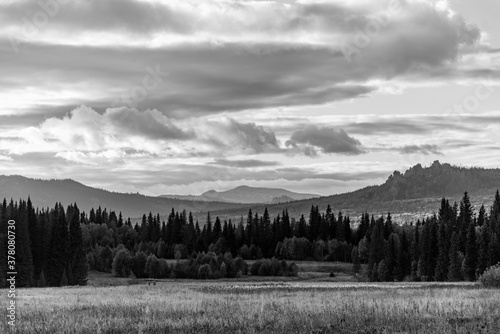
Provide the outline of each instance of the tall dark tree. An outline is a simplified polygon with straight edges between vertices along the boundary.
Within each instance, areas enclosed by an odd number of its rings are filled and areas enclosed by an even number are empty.
[[[450,250],[449,258],[450,256],[450,263],[448,273],[448,281],[461,281],[463,278],[461,269],[462,265],[462,260],[460,252],[459,237],[458,232],[453,232],[451,237]]]
[[[384,220],[381,216],[376,222],[374,227],[372,231],[370,244],[369,249],[368,269],[368,273],[370,280],[375,281],[377,276],[377,271],[376,273],[375,267],[378,263],[384,259],[386,255],[386,248],[384,236]]]
[[[15,230],[16,249],[15,247],[16,267],[17,275],[16,280],[16,284],[21,287],[28,286],[32,286],[33,284],[34,269],[32,257],[30,236],[28,222],[28,211],[26,202],[20,200],[18,212],[16,219]]]
[[[475,226],[473,223],[469,223],[468,229],[466,243],[465,247],[466,251],[464,263],[464,270],[465,278],[470,281],[474,281],[476,278],[476,272],[478,261],[478,249],[476,237]]]
[[[30,197],[28,197],[27,204],[27,214],[29,233],[31,245],[31,251],[33,263],[34,271],[34,279],[35,281],[39,279],[43,266],[42,259],[41,261],[42,252],[40,251],[41,247],[42,238],[40,237],[40,233],[38,221],[36,213],[31,201]]]
[[[44,270],[46,276],[47,284],[50,286],[59,286],[64,272],[68,266],[68,227],[64,209],[59,202],[52,211],[51,214],[51,221],[52,229],[50,246],[48,254],[46,271]]]
[[[473,213],[473,209],[467,192],[465,192],[463,197],[460,203],[460,212],[458,218],[459,247],[461,252],[464,253],[466,252],[465,246],[466,247],[467,236],[470,224],[472,224]]]
[[[67,218],[69,222],[69,245],[68,252],[69,250],[68,259],[69,260],[68,281],[69,285],[86,285],[88,272],[88,267],[86,255],[83,246],[82,234],[79,217],[80,216],[78,207],[77,207],[76,202],[68,211]]]
[[[301,215],[298,225],[296,236],[298,238],[306,237],[307,233],[307,227],[304,215]]]
[[[490,241],[491,237],[490,236],[491,232],[488,226],[483,224],[480,231],[479,236],[479,252],[478,257],[477,270],[479,275],[483,274],[487,267],[489,263],[488,258],[488,253]]]
[[[401,243],[398,235],[394,232],[389,235],[386,262],[388,270],[388,279],[391,280],[397,279],[398,280],[402,280],[404,277],[404,272],[402,267],[401,258],[402,254],[401,249]]]
[[[440,220],[438,234],[438,252],[435,270],[434,271],[434,276],[435,280],[439,281],[443,281],[447,280],[448,276],[449,258],[448,237],[446,223],[441,217]]]

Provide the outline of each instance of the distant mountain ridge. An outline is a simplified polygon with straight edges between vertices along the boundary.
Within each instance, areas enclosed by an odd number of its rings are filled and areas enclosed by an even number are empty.
[[[279,214],[286,208],[291,216],[298,217],[302,214],[307,215],[312,205],[318,205],[320,210],[325,210],[329,204],[335,212],[341,211],[354,217],[358,217],[365,211],[374,214],[386,214],[390,212],[393,217],[400,221],[414,220],[415,218],[434,213],[438,210],[441,198],[445,197],[452,201],[459,201],[465,191],[470,192],[472,203],[479,207],[483,202],[486,206],[491,205],[496,190],[500,188],[500,169],[489,169],[474,167],[460,167],[436,161],[430,166],[425,168],[420,164],[415,165],[403,173],[396,171],[381,185],[367,187],[352,192],[312,199],[303,200],[282,204],[264,205],[253,205],[248,207],[246,211],[251,208],[253,212],[262,213],[266,207],[272,216]],[[241,208],[216,211],[211,214],[226,218],[235,218],[247,215]]]
[[[403,173],[396,171],[389,176],[385,183],[377,186],[371,186],[344,194],[288,201],[294,198],[289,194],[304,196],[317,196],[308,194],[299,194],[280,189],[254,188],[243,186],[224,192],[209,191],[203,194],[206,199],[192,198],[151,197],[138,194],[123,194],[89,187],[72,180],[43,180],[31,179],[20,176],[0,176],[0,199],[4,198],[17,200],[30,196],[36,207],[53,207],[57,201],[67,205],[76,202],[81,210],[87,211],[98,206],[121,213],[126,217],[139,217],[149,212],[167,215],[173,208],[177,211],[190,211],[203,223],[208,211],[214,216],[218,216],[222,219],[238,219],[242,216],[246,216],[249,209],[262,215],[266,206],[273,217],[287,209],[291,217],[307,216],[312,205],[318,205],[320,210],[325,210],[329,204],[335,212],[341,211],[355,218],[365,211],[374,214],[385,214],[390,211],[395,220],[411,220],[437,211],[441,198],[446,197],[452,201],[459,201],[465,191],[469,192],[472,202],[476,207],[483,203],[487,206],[492,203],[495,191],[500,188],[500,169],[470,168],[460,167],[437,161],[427,168],[417,164]],[[233,203],[243,199],[250,200],[260,199],[260,203]],[[238,197],[244,194],[250,197]],[[221,202],[229,199],[233,202]]]
[[[320,195],[314,194],[309,194],[292,192],[284,189],[257,187],[252,187],[244,185],[229,190],[220,192],[213,190],[208,191],[198,196],[188,195],[189,196],[175,195],[163,195],[159,197],[191,200],[210,201],[215,201],[231,203],[242,203],[246,204],[265,203],[283,203],[293,201],[320,197]]]
[[[30,197],[35,207],[44,208],[53,208],[56,202],[60,202],[65,206],[76,202],[80,210],[89,211],[92,207],[96,208],[100,206],[117,212],[121,211],[124,217],[139,217],[146,213],[159,213],[163,215],[170,213],[173,208],[179,211],[185,210],[193,212],[234,208],[241,205],[231,203],[194,201],[154,197],[137,194],[118,193],[89,187],[70,179],[54,180],[33,179],[15,175],[10,176],[0,175],[0,200],[7,198],[16,201]]]

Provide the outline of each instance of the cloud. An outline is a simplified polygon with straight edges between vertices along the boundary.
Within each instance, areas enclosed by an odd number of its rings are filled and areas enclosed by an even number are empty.
[[[198,135],[202,141],[208,142],[218,149],[221,154],[226,154],[238,152],[257,153],[261,153],[269,151],[277,151],[279,148],[279,143],[274,132],[270,129],[264,127],[253,123],[241,123],[231,118],[226,118],[216,121],[209,121],[204,125],[200,125],[200,129]]]
[[[194,134],[185,131],[175,125],[172,121],[157,110],[146,110],[141,112],[136,109],[122,107],[118,108],[108,109],[105,114],[105,117],[109,118],[110,123],[116,127],[128,132],[133,135],[135,134],[147,137],[153,139],[174,139],[181,140],[193,138]]]
[[[102,115],[87,106],[80,106],[62,118],[48,118],[38,128],[46,138],[58,140],[70,146],[90,150],[99,150],[106,146],[135,147],[131,143],[136,135],[144,139],[165,141],[186,140],[195,136],[175,126],[170,119],[156,110],[149,110],[141,111],[131,108],[115,108],[107,109]]]
[[[277,166],[281,165],[280,163],[272,161],[266,161],[253,159],[241,160],[216,159],[216,160],[210,163],[210,164],[230,167],[242,168],[265,167]]]
[[[70,1],[32,38],[22,39],[22,61],[12,49],[10,37],[22,35],[24,18],[41,10],[39,4],[31,1],[2,3],[1,20],[5,33],[0,35],[0,61],[4,66],[0,82],[0,99],[13,102],[0,106],[0,113],[30,112],[84,104],[104,110],[123,95],[141,83],[147,72],[146,67],[158,67],[170,74],[157,89],[151,90],[137,106],[140,110],[155,109],[170,117],[183,118],[217,113],[278,107],[318,105],[365,96],[378,91],[384,84],[368,84],[370,80],[392,80],[399,77],[422,81],[461,76],[466,77],[483,75],[481,70],[495,70],[489,65],[473,64],[461,69],[457,66],[463,53],[471,54],[486,47],[479,44],[480,33],[477,28],[469,25],[457,14],[451,16],[448,9],[431,1],[408,0],[401,3],[401,12],[393,16],[390,21],[349,63],[341,49],[342,45],[355,43],[358,33],[389,8],[390,1],[364,1],[362,6],[358,2],[334,1],[292,2],[285,4],[280,1],[244,1],[170,2],[122,0],[82,2]],[[26,83],[26,76],[30,81],[29,90]]]
[[[38,152],[53,152],[55,157],[76,163],[83,163],[94,165],[113,163],[122,163],[124,159],[145,156],[152,158],[160,156],[176,158],[183,157],[187,158],[210,156],[214,157],[230,154],[258,154],[266,152],[278,152],[280,145],[273,130],[254,123],[243,123],[227,117],[220,117],[215,120],[201,120],[197,119],[183,120],[171,119],[158,111],[149,109],[142,111],[128,107],[109,108],[101,113],[87,106],[81,106],[60,117],[49,117],[37,126],[32,126],[17,130],[6,131],[0,138],[0,148],[11,154],[22,154]]]
[[[419,154],[428,155],[432,154],[439,155],[443,155],[439,150],[437,146],[438,145],[425,144],[423,145],[408,145],[398,148],[398,151],[402,154]]]
[[[316,149],[319,148],[324,153],[336,153],[350,155],[355,155],[365,153],[359,140],[351,137],[342,129],[337,129],[329,127],[319,127],[314,125],[310,125],[304,129],[295,131],[285,145],[300,149],[307,155],[313,156],[317,154]]]

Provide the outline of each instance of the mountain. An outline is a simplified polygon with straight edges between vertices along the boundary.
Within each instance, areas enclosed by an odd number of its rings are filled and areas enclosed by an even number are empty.
[[[249,209],[261,215],[266,207],[273,218],[287,208],[291,217],[299,218],[302,213],[307,217],[312,205],[317,205],[324,211],[329,204],[335,212],[341,211],[356,220],[364,211],[377,215],[391,213],[395,221],[410,221],[435,212],[439,209],[441,198],[445,197],[453,201],[459,201],[465,191],[469,192],[472,204],[478,209],[481,204],[491,205],[496,190],[500,188],[500,169],[468,168],[443,164],[437,161],[427,168],[417,164],[403,173],[396,171],[381,185],[368,187],[352,192],[329,196],[290,201],[298,196],[311,197],[317,195],[299,194],[279,189],[257,188],[243,186],[223,192],[210,191],[201,195],[203,200],[197,196],[189,198],[151,197],[138,194],[123,194],[89,187],[72,180],[45,180],[31,179],[20,176],[0,176],[0,199],[7,198],[16,200],[30,196],[36,207],[53,207],[57,201],[66,205],[76,202],[79,208],[88,212],[91,208],[100,206],[117,212],[121,211],[124,217],[139,217],[146,212],[159,213],[163,216],[168,215],[173,207],[177,211],[192,211],[195,218],[203,224],[208,210],[212,217],[218,216],[222,219],[238,220],[247,215]],[[241,204],[233,202],[251,202]]]
[[[124,217],[140,217],[145,213],[159,213],[163,215],[169,214],[173,208],[179,211],[205,212],[209,210],[217,210],[235,208],[242,205],[230,203],[184,200],[146,196],[138,194],[130,194],[113,192],[89,187],[75,181],[67,179],[63,180],[50,180],[32,179],[21,176],[8,176],[0,175],[0,200],[4,199],[17,201],[21,198],[26,199],[29,195],[35,207],[44,208],[48,207],[53,208],[56,202],[60,202],[65,206],[76,202],[80,210],[89,211],[92,207],[96,208],[100,206],[117,212],[121,211]]]
[[[353,192],[280,204],[264,205],[252,205],[245,208],[228,209],[212,212],[213,216],[236,219],[242,216],[246,217],[249,208],[261,215],[267,206],[270,216],[275,216],[287,208],[291,217],[299,217],[302,213],[307,217],[312,205],[318,205],[320,210],[325,210],[329,204],[335,212],[341,211],[357,219],[364,211],[377,215],[390,213],[395,221],[410,221],[437,212],[443,197],[459,202],[465,191],[469,193],[473,205],[478,209],[482,203],[486,206],[491,205],[496,190],[500,188],[500,169],[469,168],[461,167],[435,161],[431,166],[427,167],[417,164],[403,173],[396,171],[388,177],[385,183],[377,186],[370,186]]]
[[[311,194],[297,193],[282,189],[244,186],[240,186],[230,190],[220,192],[213,190],[208,191],[198,196],[165,195],[160,196],[166,198],[173,198],[191,200],[224,202],[231,203],[243,203],[248,204],[263,203],[267,204],[272,203],[283,203],[293,201],[320,197],[319,195]]]

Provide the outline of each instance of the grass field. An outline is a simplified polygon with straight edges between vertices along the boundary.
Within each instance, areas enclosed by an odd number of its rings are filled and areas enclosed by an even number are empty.
[[[141,280],[133,285],[22,289],[18,290],[18,306],[17,333],[287,333],[500,333],[500,290],[483,289],[474,284],[382,283],[378,284],[354,282],[350,283],[312,281],[262,282],[239,281],[161,281],[152,286]],[[0,332],[7,334],[8,330],[5,319],[0,325]],[[2,290],[2,308],[6,301],[6,290]],[[124,279],[123,284],[129,283]]]

